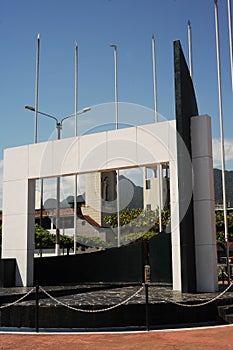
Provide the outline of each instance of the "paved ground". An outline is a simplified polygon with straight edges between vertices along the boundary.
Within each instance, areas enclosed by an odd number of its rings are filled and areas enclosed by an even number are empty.
[[[161,331],[156,331],[140,333],[119,333],[111,334],[109,333],[89,334],[12,334],[0,333],[0,350],[26,350],[31,349],[42,350],[49,350],[53,349],[60,350],[107,350],[111,349],[124,350],[152,350],[156,349],[163,350],[208,350],[233,349],[233,325],[217,327],[183,330]]]

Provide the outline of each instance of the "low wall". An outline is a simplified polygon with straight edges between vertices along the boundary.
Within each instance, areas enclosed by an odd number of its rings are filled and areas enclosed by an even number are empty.
[[[0,287],[11,287],[15,286],[15,281],[16,263],[16,259],[0,259]]]
[[[171,243],[170,234],[163,233],[154,237],[148,242],[137,242],[118,248],[112,248],[107,250],[86,254],[78,254],[74,255],[36,258],[34,260],[34,284],[43,285],[56,285],[70,283],[92,283],[96,282],[121,283],[140,283],[144,282],[144,265],[150,264],[151,268],[151,282],[168,283],[172,283]]]

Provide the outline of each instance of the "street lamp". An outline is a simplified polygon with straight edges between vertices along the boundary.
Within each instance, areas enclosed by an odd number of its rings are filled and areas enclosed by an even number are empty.
[[[67,119],[75,116],[80,115],[91,110],[91,108],[87,107],[76,113],[72,115],[69,115],[65,117],[60,120],[54,116],[40,111],[35,109],[34,107],[27,105],[25,105],[25,109],[35,112],[38,114],[45,116],[54,120],[55,120],[56,124],[57,132],[57,139],[60,140],[61,136],[61,132],[63,121]],[[56,215],[56,238],[55,249],[55,253],[57,256],[60,255],[60,230],[59,226],[60,216],[60,177],[57,177],[57,194]]]
[[[57,135],[57,139],[60,139],[61,135],[61,132],[63,121],[69,118],[74,117],[77,115],[80,115],[91,110],[91,108],[89,107],[83,108],[80,112],[70,115],[69,115],[65,117],[60,120],[54,116],[40,111],[35,109],[34,107],[27,105],[25,105],[25,109],[27,109],[31,111],[35,112],[39,114],[50,118],[56,121]]]

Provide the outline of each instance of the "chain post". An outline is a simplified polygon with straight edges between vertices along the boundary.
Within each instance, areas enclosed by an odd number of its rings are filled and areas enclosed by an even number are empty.
[[[35,317],[35,329],[38,334],[39,330],[39,285],[36,285],[36,302]]]

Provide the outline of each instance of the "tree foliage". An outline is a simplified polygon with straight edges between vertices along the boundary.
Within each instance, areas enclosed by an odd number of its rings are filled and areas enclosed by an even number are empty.
[[[121,240],[126,242],[141,238],[148,239],[152,237],[154,233],[159,233],[158,211],[126,208],[120,212],[120,224],[122,227],[127,226],[129,227],[129,233],[121,238]],[[50,249],[55,247],[55,235],[50,233],[45,229],[36,224],[35,227],[35,249]],[[215,215],[216,217],[216,235],[217,243],[223,246],[225,242],[224,227],[224,214],[222,210],[218,210]],[[78,239],[78,246],[95,246],[103,248],[107,248],[110,246],[105,242],[101,241],[98,237],[92,237],[88,238],[81,235]],[[60,247],[69,249],[73,247],[73,238],[65,235],[60,235]],[[233,242],[233,213],[228,213],[228,226],[229,240]],[[105,222],[114,228],[117,227],[117,213],[105,217]],[[166,227],[170,220],[170,214],[169,210],[162,210],[162,225],[163,229]],[[2,225],[0,225],[0,250],[1,252],[2,240]],[[134,227],[137,227],[137,233],[134,232]],[[147,229],[148,225],[152,225],[148,231]]]
[[[111,248],[112,246],[112,244],[104,241],[99,238],[100,237],[94,236],[90,237],[84,236],[77,236],[77,244],[81,245],[82,248],[86,247],[86,248],[90,247],[106,249],[107,248]]]
[[[224,246],[225,240],[225,232],[224,215],[224,211],[222,210],[218,210],[215,215],[216,217],[216,239],[218,244],[222,246]],[[233,241],[233,213],[231,212],[232,213],[228,213],[227,217],[228,229],[228,236],[230,241]]]
[[[149,210],[124,208],[120,213],[120,226],[126,229],[128,239],[130,239],[130,235],[132,235],[132,239],[138,239],[138,237],[142,237],[146,238],[145,233],[148,233],[147,236],[151,236],[151,232],[155,233],[159,233],[159,215],[158,210]],[[170,212],[168,209],[164,209],[161,213],[162,229],[166,228],[170,221]],[[118,223],[117,220],[117,214],[116,213],[105,217],[105,222],[111,226],[112,228],[116,228]]]
[[[42,227],[37,224],[35,224],[35,249],[50,249],[54,248],[56,238],[54,234],[52,234],[48,231]],[[60,247],[69,249],[73,247],[73,238],[70,237],[66,235],[60,235]]]
[[[54,248],[55,242],[55,236],[39,225],[37,224],[35,224],[35,249],[49,249]]]
[[[157,232],[159,228],[159,217],[158,210],[138,209],[124,208],[120,213],[120,226],[124,226],[128,225],[129,227],[133,228],[134,226],[138,228],[148,227],[149,225],[151,231]],[[117,227],[117,213],[105,217],[105,222],[114,228]],[[163,229],[164,229],[170,220],[170,211],[166,209],[161,212],[162,223]]]

